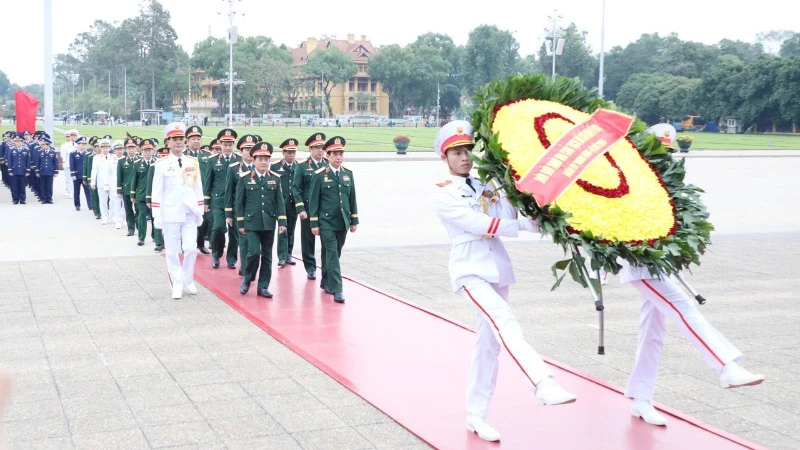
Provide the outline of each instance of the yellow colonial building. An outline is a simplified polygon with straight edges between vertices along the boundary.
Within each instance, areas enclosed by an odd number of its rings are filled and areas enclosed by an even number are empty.
[[[222,81],[211,78],[204,70],[196,69],[192,73],[192,81],[193,91],[190,98],[186,98],[186,90],[188,86],[181,92],[173,93],[172,102],[172,107],[173,111],[182,111],[184,99],[189,112],[193,115],[198,114],[202,114],[208,117],[222,115],[217,109],[219,105],[216,99],[219,89],[228,89],[228,85],[227,80]]]
[[[306,64],[309,57],[313,55],[315,51],[336,47],[351,57],[358,68],[358,72],[347,83],[334,86],[330,96],[331,109],[334,117],[341,115],[389,115],[389,98],[379,81],[371,79],[367,71],[367,64],[369,59],[375,52],[373,45],[362,35],[360,40],[356,40],[354,34],[349,34],[346,40],[309,38],[292,51],[294,66],[301,66]],[[295,109],[302,110],[312,110],[319,109],[317,105],[321,98],[321,74],[317,76],[308,76],[310,87],[302,90],[297,98]]]

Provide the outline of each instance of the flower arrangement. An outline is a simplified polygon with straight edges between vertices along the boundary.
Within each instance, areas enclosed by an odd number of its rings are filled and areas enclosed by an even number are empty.
[[[679,136],[678,136],[676,140],[679,144],[686,144],[691,145],[695,139],[692,136],[683,134]]]
[[[398,143],[408,145],[410,142],[410,138],[407,136],[403,135],[399,135],[393,138],[393,142],[396,144]]]
[[[589,282],[581,271],[587,258],[592,270],[603,269],[614,274],[620,270],[619,257],[638,267],[645,267],[653,274],[664,272],[671,274],[699,262],[699,256],[710,242],[710,232],[714,228],[707,220],[708,214],[699,197],[700,189],[684,183],[684,160],[675,161],[657,138],[646,131],[647,125],[636,119],[625,137],[612,145],[602,156],[596,158],[556,200],[539,206],[529,192],[520,191],[516,184],[558,139],[577,124],[585,122],[597,108],[616,110],[614,105],[599,98],[595,92],[585,88],[577,80],[561,77],[555,80],[543,75],[513,77],[492,82],[481,90],[474,98],[475,109],[471,117],[476,133],[476,167],[481,178],[501,181],[511,203],[525,214],[538,222],[544,235],[549,235],[556,244],[572,254],[570,258],[553,264],[554,290],[568,272],[576,282],[587,288]]]

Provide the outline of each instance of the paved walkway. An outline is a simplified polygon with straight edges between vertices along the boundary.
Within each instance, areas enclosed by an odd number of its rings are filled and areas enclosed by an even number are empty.
[[[10,206],[7,191],[0,189],[0,216],[11,233],[0,238],[0,365],[14,372],[17,384],[5,422],[12,448],[385,448],[426,448],[414,436],[275,341],[206,290],[181,301],[170,300],[163,259],[154,253],[150,242],[143,248],[111,226],[102,226],[85,211],[75,212],[66,198],[57,196],[55,205]],[[707,199],[716,225],[715,244],[691,279],[710,301],[702,310],[713,324],[745,352],[745,366],[768,375],[765,385],[724,392],[696,352],[670,327],[656,399],[718,427],[774,449],[800,448],[800,345],[797,340],[800,238],[795,160],[757,159],[694,160],[689,163],[691,180],[708,189]],[[431,184],[441,178],[440,164],[410,163],[399,166],[379,163],[355,163],[363,225],[348,239],[343,260],[344,273],[471,325],[474,312],[448,289],[446,244],[440,229],[424,200]],[[606,356],[595,355],[598,325],[586,291],[566,283],[554,293],[548,266],[561,256],[556,247],[533,236],[508,244],[519,276],[510,298],[528,338],[541,353],[622,387],[632,364],[638,314],[634,291],[614,281],[607,287]]]

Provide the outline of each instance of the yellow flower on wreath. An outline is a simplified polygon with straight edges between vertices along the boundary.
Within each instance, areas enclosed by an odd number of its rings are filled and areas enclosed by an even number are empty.
[[[558,207],[572,215],[569,220],[570,226],[577,231],[591,231],[595,236],[612,241],[637,242],[663,238],[674,232],[676,224],[674,209],[666,189],[648,163],[630,141],[624,138],[611,147],[607,154],[594,160],[581,175],[578,182],[572,184],[555,202]],[[499,144],[508,154],[508,163],[515,173],[523,177],[545,153],[548,147],[573,127],[589,119],[589,114],[558,103],[533,99],[527,99],[500,106],[496,111],[492,125],[492,133],[499,133]]]

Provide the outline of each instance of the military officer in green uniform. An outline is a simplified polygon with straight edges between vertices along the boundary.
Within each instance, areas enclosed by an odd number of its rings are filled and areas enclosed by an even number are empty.
[[[141,141],[140,148],[141,156],[134,164],[133,176],[131,182],[131,201],[135,201],[136,205],[136,218],[138,233],[138,246],[143,246],[146,235],[148,221],[152,216],[149,204],[150,200],[148,189],[148,180],[149,170],[153,160],[154,143],[149,138]]]
[[[83,169],[83,179],[86,180],[88,185],[91,186],[92,182],[91,176],[92,172],[92,163],[94,156],[100,153],[99,140],[98,136],[92,136],[89,140],[89,145],[93,148],[92,152],[87,152],[84,162]],[[91,202],[90,209],[98,220],[101,218],[99,207],[99,197],[96,188],[90,188],[90,192]]]
[[[269,298],[274,297],[268,289],[271,276],[272,250],[277,221],[278,234],[285,233],[286,227],[286,218],[280,176],[269,170],[269,162],[272,151],[272,145],[266,142],[261,142],[252,147],[252,155],[255,159],[255,166],[253,170],[240,173],[235,196],[235,208],[239,230],[247,241],[247,259],[246,270],[240,289],[242,295],[246,295],[258,269],[257,295]]]
[[[198,126],[189,126],[186,131],[186,141],[187,147],[184,154],[197,158],[200,169],[201,177],[205,176],[205,170],[208,157],[208,153],[203,151],[203,147],[208,147],[202,145],[202,129]],[[204,213],[202,224],[197,229],[197,245],[198,251],[204,254],[209,254],[210,252],[205,243],[206,238],[210,224],[210,213]]]
[[[342,166],[343,156],[346,142],[343,137],[336,136],[329,139],[324,146],[330,165],[316,170],[312,179],[308,211],[310,218],[312,235],[319,235],[323,252],[321,287],[328,293],[334,295],[334,302],[344,303],[341,269],[339,261],[348,231],[355,233],[359,222],[358,216],[355,185],[352,171]]]
[[[225,192],[227,185],[227,177],[230,167],[237,165],[241,158],[233,152],[234,143],[238,135],[234,129],[222,129],[218,134],[217,139],[221,145],[222,151],[217,155],[209,158],[207,170],[203,180],[204,196],[207,210],[212,214],[211,236],[212,268],[218,268],[224,250],[229,269],[236,269],[238,242],[238,231],[232,227],[227,227],[225,213]],[[225,244],[226,228],[228,238],[227,251],[225,251]]]
[[[133,201],[131,193],[131,183],[135,174],[134,170],[137,159],[136,153],[138,149],[134,140],[130,138],[124,139],[124,144],[126,155],[117,162],[117,193],[123,201],[128,231],[128,236],[133,236],[135,231],[136,223],[134,211],[134,207],[135,201]]]
[[[241,160],[237,163],[232,164],[229,168],[229,172],[227,176],[227,184],[225,194],[225,208],[226,226],[233,228],[239,232],[238,239],[238,247],[240,258],[239,275],[244,276],[247,259],[246,255],[248,254],[247,247],[248,242],[239,231],[242,225],[233,219],[240,216],[240,211],[235,211],[235,196],[237,184],[243,172],[252,170],[254,161],[250,153],[251,148],[260,140],[254,135],[247,134],[241,137],[237,143],[237,148],[241,153]]]
[[[150,207],[150,216],[152,220],[152,208],[151,203],[153,183],[153,179],[155,172],[155,163],[162,158],[167,157],[170,153],[168,147],[162,147],[157,150],[157,156],[148,168],[147,187],[146,196],[148,209]],[[152,237],[155,244],[154,252],[161,252],[164,248],[163,229],[157,228],[153,225]],[[154,138],[153,142],[157,142]]]
[[[307,160],[299,164],[295,170],[293,188],[293,197],[295,201],[296,211],[301,222],[301,247],[303,263],[309,280],[316,279],[315,238],[311,231],[308,211],[308,201],[311,189],[311,180],[315,172],[321,168],[327,166],[327,162],[323,157],[323,147],[326,137],[324,133],[314,133],[306,140],[305,145],[309,148],[310,156]],[[325,249],[323,245],[321,259],[325,260]]]
[[[294,204],[293,183],[294,185],[294,173],[298,164],[295,162],[296,150],[298,143],[297,139],[291,138],[284,140],[280,145],[284,159],[271,165],[271,171],[278,173],[281,177],[281,182],[287,219],[287,231],[278,235],[278,266],[282,267],[286,265],[296,265],[295,261],[291,259],[294,242],[294,232],[296,228],[297,216],[297,211]]]

